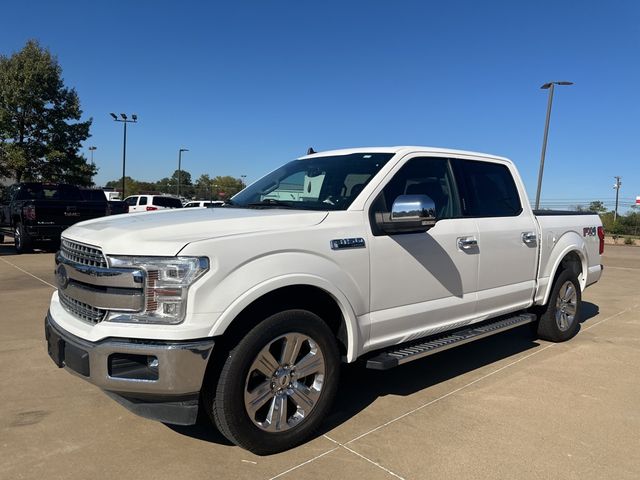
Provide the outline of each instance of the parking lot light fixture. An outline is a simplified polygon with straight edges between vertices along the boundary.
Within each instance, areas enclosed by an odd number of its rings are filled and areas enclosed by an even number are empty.
[[[124,124],[123,149],[123,158],[122,181],[122,199],[126,198],[125,191],[125,182],[126,160],[126,149],[127,127],[127,123],[137,123],[137,115],[132,113],[132,119],[128,119],[127,115],[123,113],[120,114],[122,118],[118,118],[115,113],[110,113],[115,122],[121,122]]]
[[[535,209],[539,208],[542,181],[548,134],[551,110],[552,106],[554,89],[554,85],[568,86],[573,85],[573,82],[565,81],[555,81],[543,84],[540,88],[544,90],[548,89],[549,91],[547,109],[541,156],[539,171],[535,205]]]

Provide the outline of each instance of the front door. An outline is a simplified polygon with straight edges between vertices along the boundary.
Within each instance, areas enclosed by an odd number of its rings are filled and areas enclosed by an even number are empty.
[[[476,219],[461,218],[461,203],[449,159],[414,155],[401,161],[394,170],[390,179],[375,196],[368,213],[371,223],[375,212],[389,212],[394,201],[401,194],[426,194],[435,202],[438,221],[427,233],[417,233],[388,235],[377,231],[373,222],[368,242],[370,246],[370,314],[371,328],[368,349],[374,349],[418,338],[469,323],[473,320],[476,301],[478,266],[478,249],[472,244],[478,237]]]

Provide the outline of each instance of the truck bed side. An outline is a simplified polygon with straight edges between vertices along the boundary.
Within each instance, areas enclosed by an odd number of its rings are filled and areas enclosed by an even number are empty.
[[[583,290],[591,284],[599,280],[602,270],[599,246],[598,227],[602,226],[600,217],[596,214],[577,212],[563,212],[547,211],[543,212],[534,212],[540,231],[540,241],[538,283],[534,299],[536,305],[546,304],[554,278],[560,264],[566,256],[572,253],[578,257],[581,267],[580,284]]]

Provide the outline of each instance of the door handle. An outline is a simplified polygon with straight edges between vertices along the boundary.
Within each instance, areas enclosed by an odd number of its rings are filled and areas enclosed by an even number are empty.
[[[522,239],[523,243],[527,244],[531,244],[536,242],[537,240],[537,234],[534,232],[523,232],[522,235]]]
[[[478,246],[478,242],[476,238],[474,237],[458,237],[457,240],[457,245],[460,250],[468,250],[472,248],[474,248]]]

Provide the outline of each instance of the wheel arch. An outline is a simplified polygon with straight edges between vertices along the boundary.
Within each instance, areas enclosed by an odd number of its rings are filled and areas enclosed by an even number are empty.
[[[327,280],[311,275],[297,275],[271,279],[255,286],[236,299],[218,318],[211,329],[210,336],[221,336],[235,341],[253,327],[273,313],[288,309],[304,309],[315,313],[325,321],[336,336],[341,353],[349,363],[357,358],[362,337],[355,311],[344,294]]]
[[[586,287],[586,275],[588,268],[585,250],[583,240],[580,248],[574,244],[567,246],[560,251],[557,255],[553,255],[551,258],[555,258],[549,277],[550,280],[547,285],[546,290],[542,304],[546,305],[549,300],[550,295],[556,280],[560,273],[567,269],[573,269],[577,276],[580,287],[583,292]]]

